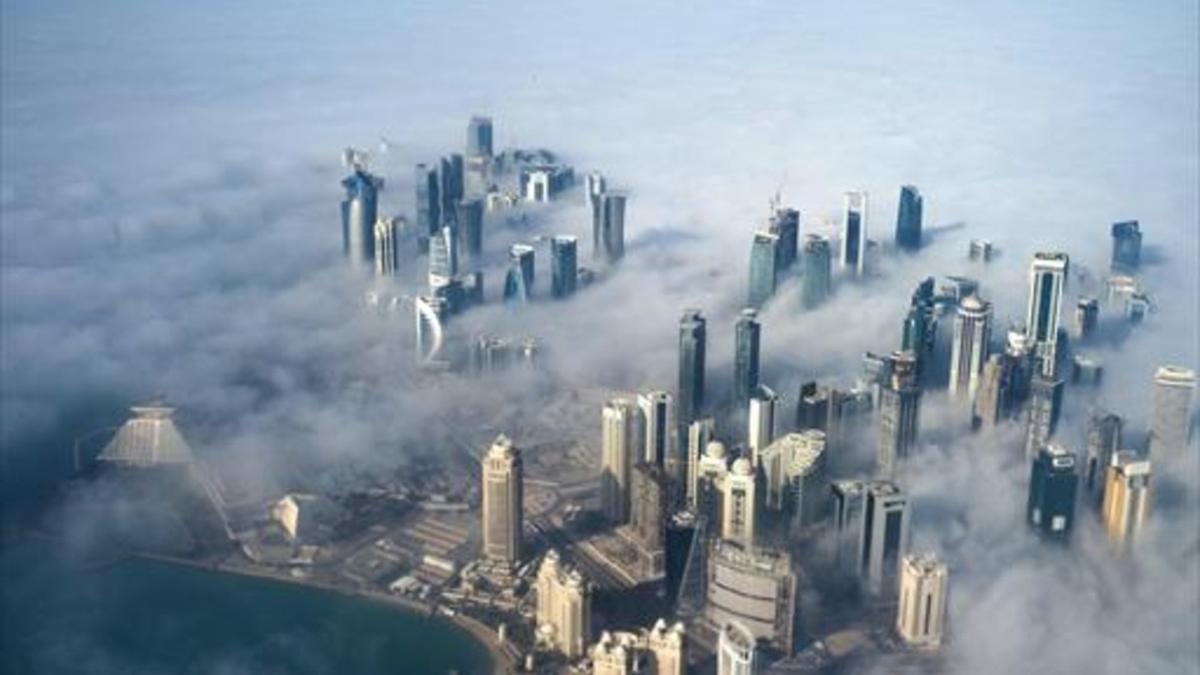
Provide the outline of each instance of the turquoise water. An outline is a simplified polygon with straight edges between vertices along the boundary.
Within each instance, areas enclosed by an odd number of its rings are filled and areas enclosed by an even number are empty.
[[[3,552],[3,638],[0,642],[0,669],[5,673],[118,673],[130,675],[212,673],[224,675],[292,673],[423,674],[488,672],[490,664],[487,650],[459,628],[444,621],[415,615],[373,602],[271,581],[214,573],[188,567],[133,559],[103,568],[86,570],[55,555],[48,543],[22,542]]]

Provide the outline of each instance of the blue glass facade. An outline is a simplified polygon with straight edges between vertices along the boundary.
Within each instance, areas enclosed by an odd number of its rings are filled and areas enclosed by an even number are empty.
[[[895,236],[896,246],[901,250],[908,252],[914,252],[920,249],[922,242],[922,222],[923,200],[917,188],[907,184],[901,188]]]

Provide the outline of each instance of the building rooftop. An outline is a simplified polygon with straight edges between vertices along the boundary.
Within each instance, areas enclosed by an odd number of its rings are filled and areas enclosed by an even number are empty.
[[[174,408],[159,404],[131,407],[133,416],[124,423],[98,456],[99,461],[125,465],[146,466],[190,463],[193,458],[191,449],[174,424],[171,418]]]

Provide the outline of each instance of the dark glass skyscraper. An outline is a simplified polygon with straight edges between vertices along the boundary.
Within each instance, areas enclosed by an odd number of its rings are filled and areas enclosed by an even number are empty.
[[[474,116],[470,119],[467,130],[466,155],[471,158],[478,157],[491,157],[493,153],[493,126],[491,117]]]
[[[758,232],[754,234],[751,253],[749,282],[748,305],[754,308],[761,308],[773,295],[776,288],[778,267],[779,245],[779,236],[765,232]]]
[[[704,405],[706,335],[706,321],[701,311],[697,309],[689,309],[684,312],[679,325],[679,350],[677,408],[677,422],[680,427],[685,428],[698,417]]]
[[[1056,539],[1068,538],[1073,525],[1077,479],[1076,456],[1062,446],[1052,443],[1042,447],[1032,463],[1027,508],[1027,522],[1047,536]]]
[[[841,237],[840,262],[843,272],[853,276],[862,277],[865,269],[865,252],[867,225],[867,209],[868,197],[866,192],[852,191],[846,193]]]
[[[551,238],[551,293],[553,298],[565,298],[574,294],[576,290],[578,272],[577,265],[577,237],[561,235]]]
[[[901,250],[908,252],[915,252],[920,249],[922,241],[922,222],[923,200],[917,188],[909,184],[901,187],[895,237],[896,246]]]
[[[428,168],[425,164],[417,164],[415,171],[416,211],[416,228],[418,233],[425,236],[431,236],[439,232],[441,221],[441,202],[437,172]]]
[[[877,458],[877,474],[886,478],[893,476],[898,460],[906,458],[916,444],[919,430],[921,391],[916,378],[916,359],[910,351],[894,352],[889,358],[891,375],[887,384],[881,388],[879,404],[879,432]]]
[[[523,303],[528,302],[532,295],[534,280],[534,248],[524,244],[514,244],[510,249],[508,270],[506,274],[504,288],[504,298],[506,302],[515,303]]]
[[[769,226],[769,232],[779,237],[777,260],[777,271],[782,272],[791,268],[796,261],[799,241],[800,215],[799,210],[788,208],[780,208],[772,216]]]
[[[370,268],[374,263],[375,239],[374,232],[377,216],[377,194],[383,183],[382,179],[376,177],[360,168],[356,168],[353,174],[342,181],[346,194],[341,204],[343,251],[356,267]]]
[[[808,235],[805,240],[804,249],[804,273],[802,291],[802,301],[805,308],[812,309],[822,304],[830,295],[831,287],[832,252],[829,240],[818,235]]]
[[[483,224],[484,203],[481,199],[467,199],[459,202],[456,206],[457,218],[456,216],[457,233],[462,251],[473,263],[477,262],[482,252]]]
[[[761,325],[757,318],[757,313],[752,307],[743,310],[735,326],[735,399],[740,409],[745,409],[753,393],[759,385],[760,341]]]
[[[613,192],[603,192],[598,195],[593,204],[593,240],[594,244],[593,259],[601,260],[609,264],[614,264],[623,258],[625,249],[624,226],[626,199],[624,194]]]
[[[1135,220],[1115,223],[1111,227],[1112,247],[1111,268],[1114,273],[1131,274],[1136,272],[1140,265],[1140,258],[1142,242],[1142,235],[1139,228],[1139,222]]]
[[[439,165],[438,179],[441,202],[441,214],[444,224],[457,217],[456,206],[464,195],[464,166],[462,154],[453,154],[441,159]]]

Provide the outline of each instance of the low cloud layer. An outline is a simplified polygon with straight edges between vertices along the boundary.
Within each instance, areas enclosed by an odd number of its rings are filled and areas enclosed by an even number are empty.
[[[808,313],[786,286],[764,313],[764,380],[788,396],[803,379],[851,379],[863,352],[894,349],[908,296],[921,277],[960,274],[975,277],[1003,323],[1023,320],[1028,260],[1035,250],[1064,250],[1097,280],[1107,272],[1109,222],[1136,217],[1146,235],[1144,282],[1159,310],[1123,341],[1094,349],[1107,367],[1101,401],[1144,428],[1153,370],[1159,363],[1197,364],[1198,246],[1197,9],[1188,3],[1035,5],[850,2],[831,8],[767,2],[750,6],[458,5],[423,11],[383,4],[355,9],[214,7],[62,6],[17,1],[4,6],[0,148],[0,421],[5,467],[24,488],[4,498],[43,493],[64,470],[72,436],[120,421],[126,404],[162,393],[181,408],[182,425],[199,450],[251,494],[392,468],[463,439],[446,429],[572,435],[595,443],[598,409],[546,420],[535,412],[567,392],[674,388],[677,319],[685,306],[703,307],[709,318],[712,385],[728,387],[734,318],[745,297],[750,233],[764,222],[772,194],[803,210],[805,232],[833,233],[845,189],[871,191],[869,237],[890,241],[900,183],[915,183],[925,195],[930,243],[918,258],[879,259],[877,277],[862,285],[838,284],[832,303]],[[1046,548],[1021,527],[1026,467],[1013,459],[1015,430],[971,438],[952,433],[935,395],[926,409],[928,447],[907,473],[916,508],[913,545],[945,554],[952,571],[950,665],[955,672],[1010,672],[1035,663],[1049,672],[1187,672],[1196,668],[1200,586],[1196,462],[1189,460],[1160,482],[1168,503],[1156,513],[1144,556],[1114,561],[1088,517],[1070,550]],[[629,255],[617,273],[565,303],[539,302],[515,312],[499,305],[497,264],[508,244],[543,232],[580,234],[581,261],[589,256],[590,224],[580,194],[532,215],[528,231],[488,218],[488,305],[461,318],[461,331],[538,336],[547,347],[544,373],[488,382],[432,377],[411,367],[412,317],[364,310],[363,283],[341,261],[337,153],[347,144],[373,149],[372,167],[387,179],[381,211],[411,214],[412,165],[462,148],[466,119],[475,112],[494,116],[498,146],[549,147],[583,171],[597,168],[628,193]],[[1003,254],[987,268],[966,261],[966,243],[973,237],[991,238]],[[1064,420],[1064,437],[1081,449],[1082,416]],[[1079,278],[1066,297],[1101,291]]]

